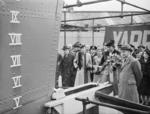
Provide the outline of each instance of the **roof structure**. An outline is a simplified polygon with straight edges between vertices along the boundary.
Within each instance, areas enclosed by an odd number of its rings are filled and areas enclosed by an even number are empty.
[[[102,2],[109,1],[113,1],[111,0],[97,0],[95,1],[86,2],[82,3],[79,3],[71,5],[64,6],[64,8],[68,8],[63,12],[64,14],[62,17],[62,27],[66,29],[66,31],[68,27],[68,30],[72,28],[72,29],[81,30],[89,30],[95,28],[99,28],[109,26],[116,26],[127,25],[144,24],[150,24],[150,11],[145,8],[143,8],[139,6],[135,5],[125,1],[126,0],[115,0],[118,1],[121,3],[120,10],[116,11],[79,11],[74,11],[72,7],[81,6],[97,3]],[[139,9],[143,11],[125,11],[124,4],[129,5],[131,6]],[[80,1],[78,0],[77,0],[78,2]]]
[[[66,12],[66,24],[65,22],[66,28],[70,29],[75,27],[75,29],[79,28],[79,29],[83,30],[83,28],[90,28],[95,27],[100,28],[98,27],[115,26],[127,25],[144,24],[150,24],[150,14],[133,15],[135,14],[144,13],[142,12],[125,12],[122,14],[127,15],[132,15],[130,16],[121,17],[121,13],[116,11],[98,11],[77,11],[75,12]],[[62,17],[62,20],[64,20],[64,14]],[[98,17],[101,19],[93,19],[96,18]],[[83,20],[85,19],[90,19],[88,20]],[[71,20],[69,21],[67,23],[67,20]],[[118,16],[118,17],[115,18],[115,16]],[[106,17],[110,17],[111,18],[106,18]],[[64,25],[63,21],[62,24]],[[80,20],[81,18],[81,22]],[[120,18],[119,16],[120,15]]]

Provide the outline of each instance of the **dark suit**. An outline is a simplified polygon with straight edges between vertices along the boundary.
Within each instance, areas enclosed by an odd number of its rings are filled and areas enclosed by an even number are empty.
[[[119,77],[119,97],[124,99],[138,103],[139,101],[139,94],[138,96],[137,85],[138,87],[142,78],[142,74],[139,61],[138,61],[134,58],[131,56],[129,56],[122,66],[121,69]]]

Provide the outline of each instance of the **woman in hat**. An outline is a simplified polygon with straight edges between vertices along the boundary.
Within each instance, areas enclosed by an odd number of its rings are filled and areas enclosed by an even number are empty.
[[[139,90],[140,97],[142,101],[142,103],[146,105],[150,104],[150,50],[149,49],[145,49],[144,53],[143,54],[143,55],[140,60],[141,66],[142,71],[143,75],[142,81],[140,85]]]
[[[89,74],[87,68],[91,68],[92,64],[91,57],[89,53],[86,53],[86,50],[85,45],[81,45],[80,47],[81,49],[76,55],[74,62],[74,66],[78,69],[77,70],[75,81],[75,86],[81,85],[85,83],[89,82]]]
[[[94,67],[94,73],[93,82],[97,82],[95,83],[99,82],[99,81],[101,77],[99,71],[101,67],[100,65],[102,57],[102,52],[101,48],[98,48],[97,51],[97,53],[95,57],[94,56],[95,65],[93,65]]]

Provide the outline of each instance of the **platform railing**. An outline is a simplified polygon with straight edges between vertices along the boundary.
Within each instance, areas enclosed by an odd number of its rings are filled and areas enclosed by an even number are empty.
[[[102,99],[102,102],[98,100],[97,102],[90,100],[87,98],[86,99],[82,98],[74,98],[77,100],[82,102],[83,108],[83,114],[86,114],[86,106],[89,104],[93,104],[97,106],[102,106],[118,110],[119,111],[124,113],[125,114],[150,114],[150,107],[145,106],[134,103],[124,100],[113,97],[108,98],[110,97],[107,95],[105,95],[99,92],[97,92],[96,95],[96,97],[100,98],[102,95],[104,99],[104,97],[106,97],[111,101],[108,103],[109,102],[104,103]],[[110,102],[113,100],[111,100],[112,98],[116,100],[117,102],[112,101],[114,102],[111,104]],[[122,103],[117,104],[118,102],[122,102]],[[127,104],[125,105],[122,104]]]

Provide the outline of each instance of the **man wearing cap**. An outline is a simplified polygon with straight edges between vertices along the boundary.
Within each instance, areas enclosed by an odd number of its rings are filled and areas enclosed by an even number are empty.
[[[137,88],[140,84],[142,77],[141,67],[139,61],[137,60],[132,56],[131,57],[132,48],[131,50],[130,46],[126,45],[122,45],[121,50],[121,55],[123,59],[123,61],[120,71],[119,78],[119,82],[118,89],[119,87],[119,92],[118,96],[123,99],[124,99],[134,102],[139,103],[139,95],[137,89]]]
[[[72,78],[76,78],[75,77],[73,73],[74,68],[73,64],[74,56],[73,55],[69,53],[69,47],[67,46],[65,46],[61,49],[64,51],[64,55],[60,64],[60,72],[62,73],[60,73],[62,77],[62,86],[65,87],[69,87],[74,86],[74,82]]]

